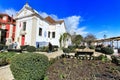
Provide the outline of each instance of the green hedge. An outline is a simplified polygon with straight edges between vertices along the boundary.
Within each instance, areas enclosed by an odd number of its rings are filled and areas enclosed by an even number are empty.
[[[23,53],[25,54],[21,54],[14,56],[14,59],[13,57],[12,62],[10,66],[10,68],[14,76],[15,80],[39,80],[43,79],[44,76],[47,68],[49,66],[49,62],[47,57],[46,56],[42,54],[30,53]]]
[[[0,53],[0,66],[3,66],[11,63],[11,61],[12,57],[17,53],[11,52],[2,52],[4,53]]]
[[[78,49],[85,49],[87,47],[85,46],[78,46]]]
[[[108,47],[102,47],[101,50],[102,53],[106,54],[110,55],[108,54],[113,54],[114,52],[112,48]]]
[[[33,46],[28,46],[27,49],[28,52],[35,52],[36,50],[37,49]]]

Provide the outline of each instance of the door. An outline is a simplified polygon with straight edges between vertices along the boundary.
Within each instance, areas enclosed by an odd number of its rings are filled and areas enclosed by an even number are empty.
[[[21,42],[22,47],[23,46],[25,42],[25,35],[22,35]]]

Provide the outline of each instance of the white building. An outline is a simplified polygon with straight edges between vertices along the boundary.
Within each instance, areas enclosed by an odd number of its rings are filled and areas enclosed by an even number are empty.
[[[49,42],[53,45],[61,46],[60,45],[59,41],[60,35],[61,35],[66,32],[65,24],[63,20],[57,21],[54,20],[49,16],[45,18],[41,17],[37,11],[33,9],[26,3],[23,7],[17,14],[15,18],[16,20],[16,30],[15,41],[19,43],[19,45],[31,45],[37,47],[41,47],[39,46],[47,45],[45,44]]]

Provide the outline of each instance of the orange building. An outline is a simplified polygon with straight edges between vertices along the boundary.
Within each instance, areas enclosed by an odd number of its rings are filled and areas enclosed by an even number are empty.
[[[7,14],[0,14],[0,44],[6,44],[7,45],[11,44],[14,40],[15,36],[16,24],[15,19],[14,21],[13,17],[11,17]]]

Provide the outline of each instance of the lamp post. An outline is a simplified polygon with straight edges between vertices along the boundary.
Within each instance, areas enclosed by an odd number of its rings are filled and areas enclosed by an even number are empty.
[[[104,41],[104,45],[106,45],[105,42],[106,36],[107,38],[106,34],[103,35]]]

